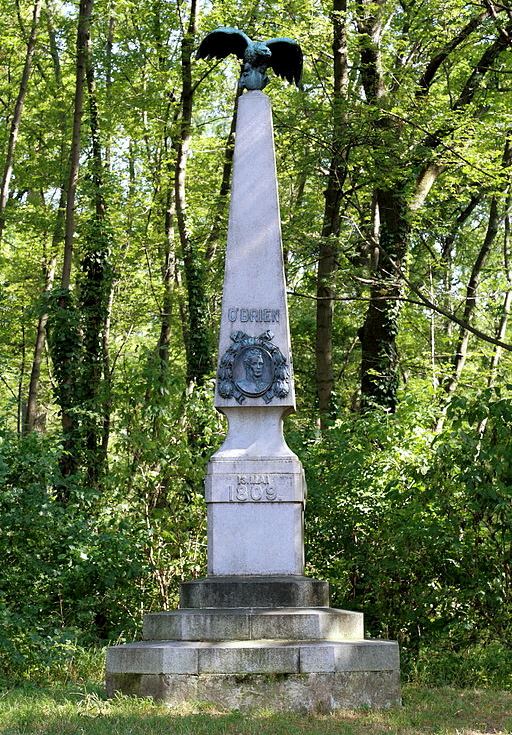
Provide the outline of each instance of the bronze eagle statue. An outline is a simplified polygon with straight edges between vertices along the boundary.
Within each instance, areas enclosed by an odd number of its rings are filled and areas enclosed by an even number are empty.
[[[242,89],[253,90],[262,90],[267,84],[269,80],[266,73],[269,66],[277,75],[298,86],[302,75],[303,57],[301,49],[297,42],[289,38],[276,38],[263,42],[252,41],[246,34],[238,29],[229,27],[219,27],[205,36],[201,43],[197,52],[197,57],[206,59],[213,58],[223,59],[233,52],[243,63],[239,84]]]

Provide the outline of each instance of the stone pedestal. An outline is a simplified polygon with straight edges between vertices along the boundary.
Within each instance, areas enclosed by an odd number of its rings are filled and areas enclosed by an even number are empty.
[[[107,689],[110,696],[117,691],[160,699],[175,704],[189,700],[206,700],[231,708],[268,707],[281,710],[328,711],[342,707],[386,707],[400,703],[398,646],[395,642],[364,640],[363,614],[329,608],[328,583],[304,577],[303,517],[307,490],[301,463],[283,440],[283,416],[296,409],[281,240],[270,102],[262,91],[244,93],[239,102],[219,346],[216,406],[228,419],[227,439],[209,462],[205,486],[208,528],[208,578],[182,584],[180,609],[144,616],[144,642],[111,647],[107,656]]]
[[[275,576],[211,576],[182,585],[180,610],[145,615],[143,642],[109,648],[107,659],[107,690],[110,697],[118,691],[139,696],[147,696],[176,705],[186,701],[210,701],[225,707],[241,709],[260,708],[312,712],[327,712],[338,708],[371,707],[389,707],[400,703],[399,661],[398,648],[395,642],[364,640],[363,614],[328,608],[328,583],[297,575]]]

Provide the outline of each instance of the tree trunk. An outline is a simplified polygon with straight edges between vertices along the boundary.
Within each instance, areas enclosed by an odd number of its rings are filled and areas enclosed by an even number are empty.
[[[224,162],[219,193],[212,225],[206,240],[205,255],[205,259],[208,263],[215,258],[221,233],[222,224],[226,211],[230,187],[230,183],[233,163],[235,134],[237,118],[238,100],[243,91],[241,88],[237,87],[230,129],[226,142],[224,157]]]
[[[324,428],[332,411],[332,398],[334,387],[334,379],[332,353],[332,328],[335,290],[332,283],[337,266],[337,240],[340,230],[340,211],[343,188],[347,172],[347,144],[345,138],[345,121],[346,115],[344,107],[348,81],[348,57],[346,23],[347,0],[333,0],[332,20],[333,28],[333,68],[334,76],[332,122],[332,151],[325,197],[323,220],[318,256],[317,279],[316,324],[316,384],[321,427]]]
[[[26,362],[26,346],[25,323],[25,310],[23,307],[21,318],[21,336],[20,363],[18,371],[17,409],[17,432],[20,437],[23,431],[23,416],[24,412],[23,401],[23,386],[25,374]]]
[[[493,196],[491,200],[488,224],[485,237],[472,268],[471,274],[467,285],[463,316],[462,318],[465,323],[470,323],[477,303],[477,292],[480,281],[481,274],[486,262],[492,246],[498,233],[499,219],[497,196]],[[452,373],[444,387],[446,392],[449,396],[455,391],[466,361],[469,338],[469,331],[461,326],[453,363]]]
[[[74,97],[73,125],[68,178],[66,190],[66,206],[64,236],[64,255],[60,290],[57,303],[49,323],[50,331],[49,343],[57,386],[56,392],[61,414],[63,438],[63,446],[60,461],[60,469],[63,480],[57,488],[57,495],[64,504],[69,498],[68,480],[79,468],[80,440],[79,423],[74,409],[79,404],[80,334],[77,314],[70,289],[75,225],[74,220],[75,201],[80,161],[80,142],[87,50],[92,10],[94,0],[80,0],[76,46],[75,92]]]
[[[402,287],[396,269],[397,264],[401,265],[405,257],[409,232],[407,207],[403,186],[397,184],[394,190],[377,190],[377,197],[380,225],[378,260],[374,270],[374,281],[370,290],[370,302],[364,323],[359,332],[362,352],[361,371],[361,407],[364,410],[378,405],[392,412],[396,409],[397,391],[399,381],[398,364],[398,354],[396,344]]]
[[[361,345],[361,410],[378,406],[394,412],[396,406],[399,378],[396,340],[402,290],[396,267],[401,267],[406,254],[409,229],[405,185],[397,147],[401,134],[401,123],[382,115],[375,127],[383,134],[378,146],[386,146],[388,151],[387,160],[386,181],[391,181],[391,186],[377,187],[374,196],[375,214],[375,252],[372,260],[373,282],[370,289],[370,301],[364,323],[358,333]],[[380,47],[381,22],[375,13],[380,11],[379,3],[375,6],[370,5],[364,0],[360,1],[358,26],[361,63],[361,76],[367,102],[374,105],[381,105],[386,92],[381,68]]]
[[[87,230],[85,241],[85,254],[81,262],[82,274],[80,293],[80,309],[83,337],[81,380],[80,393],[84,408],[83,431],[86,450],[85,462],[89,481],[94,487],[101,476],[106,458],[102,436],[105,419],[105,407],[110,404],[108,392],[108,368],[104,363],[106,346],[105,341],[112,284],[110,261],[111,238],[104,192],[104,170],[93,62],[89,40],[87,49],[86,66],[92,156],[91,160],[94,214]]]
[[[23,428],[24,433],[28,433],[38,428],[38,399],[41,367],[47,335],[48,312],[46,308],[39,316],[36,332],[36,336]],[[50,260],[45,266],[45,285],[42,297],[47,301],[53,287],[57,260],[57,253],[63,240],[66,202],[66,183],[64,176],[60,189],[59,201],[52,239]],[[62,81],[61,68],[54,28],[53,29],[50,12],[47,12],[47,27],[50,53],[53,64],[56,88],[56,92],[62,104]],[[60,130],[62,135],[60,157],[62,164],[65,159],[66,143],[65,139],[66,123],[66,112],[61,103],[60,122]]]
[[[454,130],[448,126],[426,135],[413,152],[408,163],[404,162],[397,147],[403,123],[394,116],[386,114],[384,107],[386,92],[380,61],[380,47],[382,0],[375,3],[359,0],[358,9],[358,25],[361,62],[361,78],[367,102],[382,107],[384,112],[375,127],[382,132],[378,153],[386,149],[387,166],[386,187],[376,191],[380,222],[380,232],[378,236],[378,259],[370,294],[370,303],[364,324],[359,332],[362,350],[361,373],[361,404],[362,408],[377,405],[394,412],[396,406],[398,381],[396,340],[400,310],[400,273],[403,272],[408,248],[410,212],[421,207],[442,169],[425,151],[437,149],[444,137]],[[473,68],[452,106],[452,110],[461,110],[472,102],[482,81],[496,59],[506,46],[502,39],[498,38],[485,49]],[[479,25],[476,21],[466,26],[442,52],[444,60]],[[433,62],[428,77],[420,79],[421,96],[428,91],[439,66]],[[416,190],[409,200],[406,191],[414,182]]]
[[[511,222],[510,217],[512,209],[512,192],[509,190],[506,207],[504,240],[503,245],[504,265],[507,281],[507,287],[503,302],[501,315],[496,333],[496,338],[502,342],[505,338],[510,313],[512,305],[512,264],[510,260],[510,250]],[[499,345],[495,345],[489,366],[489,374],[486,387],[490,388],[494,385],[497,371],[502,355],[502,349]],[[478,427],[479,436],[483,437],[487,424],[487,418],[483,418]]]
[[[21,81],[10,127],[6,157],[4,164],[0,193],[0,240],[2,239],[5,222],[5,210],[8,202],[10,182],[12,176],[15,150],[18,137],[22,114],[31,70],[37,35],[41,10],[42,0],[35,0],[30,35],[28,41]]]
[[[470,324],[476,306],[477,292],[482,272],[493,244],[497,236],[500,222],[498,195],[492,197],[490,204],[488,223],[485,237],[472,268],[467,287],[462,320],[466,324]],[[445,385],[445,391],[449,397],[455,391],[466,361],[469,338],[469,331],[461,326],[458,341],[453,361],[452,373]],[[509,168],[512,164],[512,146],[507,138],[502,159],[502,167]]]
[[[74,105],[72,140],[71,146],[69,172],[67,191],[64,252],[64,259],[61,282],[61,288],[68,291],[70,287],[75,226],[75,203],[80,161],[81,137],[81,128],[83,109],[83,102],[86,71],[86,62],[90,31],[90,24],[94,0],[80,0],[76,49],[76,67]]]
[[[174,220],[176,211],[174,190],[170,182],[166,186],[164,220],[164,237],[163,260],[161,270],[163,288],[164,292],[161,313],[161,326],[157,349],[160,365],[160,371],[166,372],[169,364],[169,349],[171,334],[171,319],[175,271],[176,267],[174,245]],[[166,151],[170,148],[169,141],[166,142]],[[172,173],[168,165],[168,174]]]
[[[36,337],[27,400],[23,424],[23,433],[27,434],[37,428],[38,399],[41,367],[46,339],[46,326],[48,318],[48,313],[46,308],[39,317],[36,332]],[[50,262],[46,266],[44,294],[47,296],[52,291],[56,265],[56,256],[52,255]],[[62,206],[66,206],[63,201],[63,194],[61,191],[61,200]],[[60,206],[57,217],[61,211]]]
[[[177,223],[183,257],[188,304],[188,337],[186,346],[187,360],[187,382],[201,385],[213,369],[213,359],[210,328],[209,308],[206,289],[206,271],[204,259],[192,239],[188,229],[186,211],[186,192],[185,187],[187,159],[190,145],[193,94],[191,60],[194,47],[196,15],[196,0],[191,0],[188,28],[182,40],[182,78],[181,115],[179,138],[175,171],[175,192]]]

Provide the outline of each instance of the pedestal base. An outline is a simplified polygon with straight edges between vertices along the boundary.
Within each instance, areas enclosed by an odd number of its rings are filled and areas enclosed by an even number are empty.
[[[400,694],[399,671],[362,671],[291,674],[203,674],[198,675],[113,673],[107,674],[107,692],[110,697],[117,692],[142,697],[151,697],[175,706],[188,702],[210,702],[227,709],[246,710],[267,709],[273,711],[286,711],[310,713],[326,713],[345,708],[387,708],[400,705]]]
[[[363,613],[328,608],[328,584],[297,575],[289,577],[213,577],[182,584],[181,599],[188,606],[179,610],[145,615],[144,623],[144,641],[110,648],[107,655],[107,690],[110,696],[118,691],[139,696],[149,696],[174,704],[190,701],[208,701],[227,708],[265,708],[295,711],[327,711],[347,707],[389,707],[400,703],[399,652],[396,642],[364,640]]]

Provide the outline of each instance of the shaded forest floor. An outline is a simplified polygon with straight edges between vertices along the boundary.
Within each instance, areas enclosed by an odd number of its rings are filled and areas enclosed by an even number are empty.
[[[27,686],[0,691],[0,734],[9,735],[162,735],[300,735],[378,735],[386,733],[413,735],[436,733],[451,735],[482,735],[512,732],[512,693],[489,690],[459,690],[452,688],[430,688],[406,685],[403,690],[404,707],[382,712],[358,711],[344,711],[331,715],[317,715],[313,716],[274,714],[264,710],[250,714],[223,712],[202,704],[177,710],[145,700],[139,700],[122,697],[109,701],[104,699],[104,691],[99,685],[83,687],[73,686],[48,688]]]

